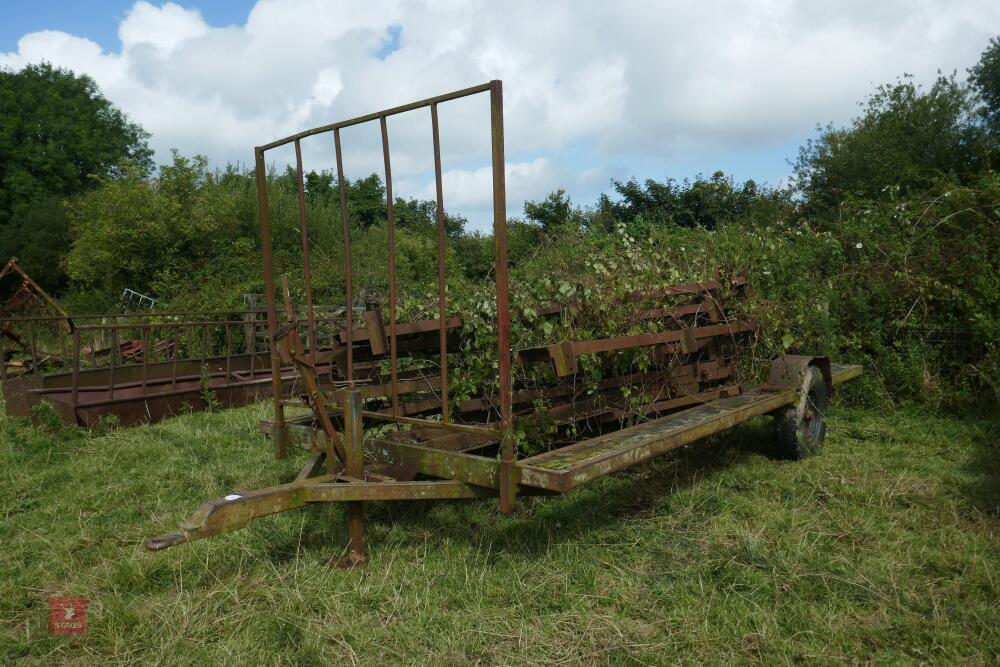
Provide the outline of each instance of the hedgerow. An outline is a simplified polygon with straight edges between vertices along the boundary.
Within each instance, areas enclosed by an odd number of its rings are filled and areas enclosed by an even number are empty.
[[[719,276],[745,275],[756,292],[747,309],[763,326],[748,355],[749,373],[782,352],[808,352],[866,364],[866,400],[917,401],[931,409],[995,409],[1000,389],[1000,232],[1000,179],[992,169],[1000,138],[991,103],[1000,42],[993,40],[969,83],[942,76],[926,91],[906,77],[876,90],[850,126],[824,129],[801,149],[790,187],[770,188],[748,181],[740,184],[720,173],[690,181],[614,182],[614,196],[602,196],[592,209],[576,207],[561,190],[524,206],[525,219],[508,219],[513,347],[639,332],[626,293]],[[244,170],[209,171],[205,159],[175,156],[156,178],[126,168],[72,202],[74,243],[66,264],[75,288],[63,296],[71,306],[109,305],[124,286],[152,293],[179,309],[242,309],[244,293],[263,293],[255,175]],[[451,312],[463,315],[462,374],[454,374],[455,397],[495,384],[494,240],[490,235],[467,231],[462,217],[446,214],[448,294]],[[394,203],[400,318],[435,317],[437,272],[435,203],[397,197]],[[387,305],[388,267],[385,189],[377,175],[346,182],[355,302]],[[329,171],[304,175],[315,302],[340,305],[345,299],[344,244],[337,183]],[[290,170],[267,174],[276,274],[288,274],[296,302],[304,298],[296,177]],[[625,368],[644,363],[644,352],[618,354],[613,361]],[[541,307],[560,301],[571,305],[561,317],[539,317]],[[594,374],[593,362],[584,359],[583,377]]]

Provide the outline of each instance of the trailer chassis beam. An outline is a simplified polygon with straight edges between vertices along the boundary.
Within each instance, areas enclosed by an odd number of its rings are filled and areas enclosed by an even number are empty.
[[[350,478],[342,475],[323,475],[317,477],[264,488],[241,494],[235,494],[203,502],[189,519],[181,525],[180,531],[151,538],[144,543],[148,549],[157,550],[237,530],[254,519],[303,507],[309,503],[332,502],[363,503],[367,501],[452,499],[469,499],[497,496],[497,491],[452,480],[394,481],[370,481]],[[363,563],[363,551],[360,559],[356,557],[357,549],[352,545],[352,560]]]

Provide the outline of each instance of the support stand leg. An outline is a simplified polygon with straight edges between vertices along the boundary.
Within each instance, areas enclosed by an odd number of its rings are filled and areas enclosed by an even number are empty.
[[[360,501],[347,502],[347,516],[349,541],[348,545],[349,549],[348,562],[350,567],[366,564],[365,541],[365,513],[364,502]]]
[[[363,434],[360,392],[352,391],[346,395],[344,403],[344,446],[346,457],[345,473],[353,477],[364,479]],[[363,501],[347,502],[348,544],[348,562],[344,564],[351,567],[366,564],[365,543],[365,509]]]
[[[507,434],[501,446],[501,463],[499,473],[499,509],[502,514],[512,514],[516,508],[518,485],[516,475],[517,471],[514,462],[514,448],[511,436]]]

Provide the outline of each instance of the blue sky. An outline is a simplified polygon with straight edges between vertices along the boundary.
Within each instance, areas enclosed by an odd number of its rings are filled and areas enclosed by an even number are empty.
[[[97,43],[106,51],[118,50],[121,44],[117,34],[118,25],[136,0],[32,0],[3,0],[0,4],[3,19],[0,23],[0,52],[15,52],[18,39],[26,33],[44,30],[59,30],[89,38]],[[253,6],[253,1],[222,0],[210,2],[175,2],[184,8],[197,8],[210,24],[220,26],[242,23]]]
[[[16,69],[41,59],[94,77],[104,94],[150,132],[158,160],[168,160],[172,147],[187,155],[204,154],[217,166],[249,160],[253,146],[308,128],[498,78],[504,80],[509,212],[516,216],[526,201],[563,187],[577,204],[589,205],[617,179],[684,178],[721,170],[739,179],[780,185],[790,173],[789,161],[818,124],[846,124],[858,111],[857,103],[877,86],[907,72],[928,83],[939,70],[965,72],[1000,28],[1000,4],[992,0],[844,0],[820,3],[804,0],[665,2],[573,0],[491,2],[487,0],[327,0],[180,1],[96,1],[0,3],[0,66]],[[472,100],[441,107],[446,203],[481,229],[489,227],[488,110],[483,102]],[[393,171],[398,195],[431,198],[428,118],[392,118]],[[349,177],[382,171],[377,129],[344,134]],[[330,168],[333,161],[328,139],[302,142],[307,168]],[[274,151],[267,159],[279,169],[292,158],[289,152]]]

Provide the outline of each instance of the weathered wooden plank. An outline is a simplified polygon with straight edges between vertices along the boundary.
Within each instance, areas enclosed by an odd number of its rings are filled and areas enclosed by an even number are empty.
[[[838,364],[831,364],[831,380],[834,385],[843,383],[861,376],[864,370],[862,365]]]
[[[564,491],[596,478],[635,464],[735,425],[756,416],[770,412],[794,401],[797,393],[793,390],[773,392],[753,391],[736,397],[721,399],[677,413],[520,461],[517,465],[521,470],[521,484],[560,491]]]

